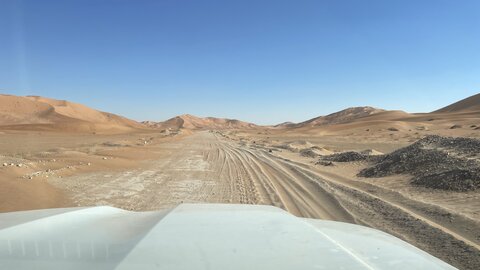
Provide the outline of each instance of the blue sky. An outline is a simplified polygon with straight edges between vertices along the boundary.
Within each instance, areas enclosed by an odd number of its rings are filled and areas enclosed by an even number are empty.
[[[428,0],[402,1],[337,0],[327,1],[237,0],[181,0],[88,0],[28,1],[0,0],[0,92],[19,95],[33,94],[74,101],[105,111],[116,113],[138,120],[163,120],[178,114],[188,113],[203,116],[229,117],[264,124],[304,120],[352,106],[369,105],[389,109],[400,109],[412,112],[427,112],[480,92],[480,1]]]

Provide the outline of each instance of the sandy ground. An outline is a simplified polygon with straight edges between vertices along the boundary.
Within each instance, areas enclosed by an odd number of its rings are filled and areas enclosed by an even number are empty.
[[[3,132],[0,136],[1,159],[0,176],[1,194],[0,211],[8,211],[54,207],[108,205],[133,210],[150,210],[167,208],[183,202],[193,202],[267,204],[280,207],[298,216],[334,220],[360,224],[380,229],[397,236],[462,269],[480,269],[480,192],[458,193],[415,188],[409,185],[406,175],[379,179],[362,179],[354,176],[366,164],[352,163],[331,167],[314,165],[314,159],[301,156],[296,152],[274,147],[282,144],[313,145],[334,151],[375,149],[382,152],[388,152],[409,144],[410,138],[393,141],[388,138],[368,140],[329,136],[310,136],[307,143],[303,135],[275,135],[269,134],[201,131],[172,136],[162,135],[157,132],[110,135],[37,133],[27,132]]]

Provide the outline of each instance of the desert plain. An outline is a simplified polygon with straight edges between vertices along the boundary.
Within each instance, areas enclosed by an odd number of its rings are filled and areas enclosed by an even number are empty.
[[[229,203],[274,205],[300,217],[332,220],[360,224],[381,230],[396,236],[461,269],[480,269],[480,94],[428,113],[412,113],[384,110],[371,107],[357,107],[298,123],[284,123],[273,126],[261,126],[236,120],[183,115],[161,122],[146,121],[141,123],[116,115],[98,111],[76,103],[40,97],[0,95],[0,212],[60,207],[77,207],[108,205],[134,211],[145,211],[169,208],[181,203]]]

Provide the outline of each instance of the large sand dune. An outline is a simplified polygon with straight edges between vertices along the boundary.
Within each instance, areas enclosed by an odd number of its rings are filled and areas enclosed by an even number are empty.
[[[117,115],[96,110],[83,105],[63,100],[58,100],[36,96],[26,96],[26,97],[6,95],[0,95],[0,129],[27,130],[47,130],[77,132],[113,132],[130,131],[134,129],[144,129],[144,126],[132,120]]]
[[[480,137],[480,93],[433,112],[429,113],[409,113],[397,110],[391,111],[376,109],[372,107],[357,107],[351,108],[325,116],[317,117],[301,123],[286,123],[275,126],[275,131],[270,132],[277,133],[294,134],[298,133],[326,135],[339,135],[344,136],[357,135],[369,137],[382,136],[388,136],[399,137],[412,136],[418,139],[425,135],[433,134],[451,136]]]
[[[303,127],[310,127],[330,125],[345,123],[350,122],[372,115],[379,113],[384,111],[384,110],[371,107],[354,107],[350,108],[324,116],[317,117],[295,125],[294,127],[300,128]]]

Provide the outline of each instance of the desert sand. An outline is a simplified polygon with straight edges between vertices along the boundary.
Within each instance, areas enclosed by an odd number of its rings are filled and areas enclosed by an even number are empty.
[[[375,165],[376,159],[408,146],[430,134],[480,139],[480,94],[430,113],[413,114],[400,111],[387,111],[371,107],[350,108],[340,112],[299,123],[285,123],[274,126],[261,126],[237,120],[182,115],[163,122],[146,121],[142,124],[119,116],[98,111],[79,104],[40,97],[21,97],[2,95],[0,99],[0,212],[57,207],[108,205],[136,211],[163,209],[185,202],[237,203],[274,205],[301,217],[327,219],[365,225],[382,230],[403,239],[461,269],[480,269],[480,188],[465,191],[445,190],[412,185],[412,175],[405,173],[372,178],[359,176],[360,171]],[[352,151],[372,158],[347,162],[328,161],[327,156]],[[471,160],[473,167],[480,159],[480,149],[474,149],[465,159]],[[453,148],[440,151],[456,154]]]

